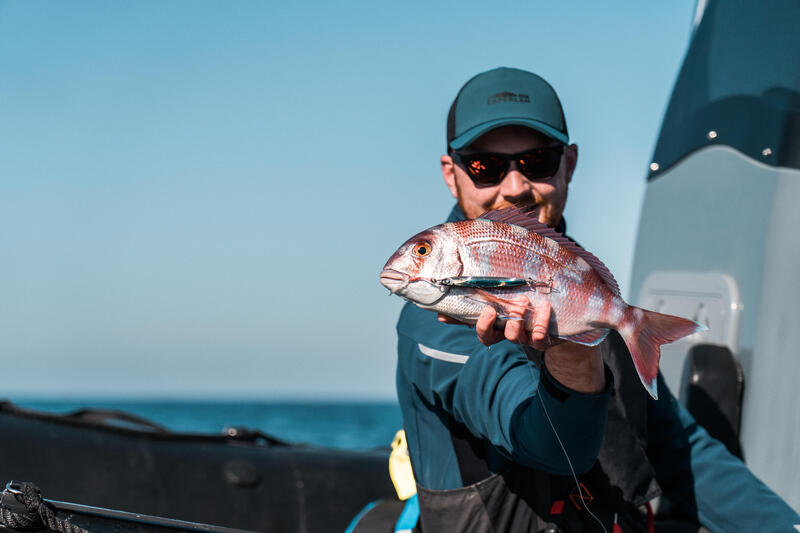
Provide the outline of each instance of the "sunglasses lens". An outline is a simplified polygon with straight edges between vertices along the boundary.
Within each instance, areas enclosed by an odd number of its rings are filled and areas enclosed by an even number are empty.
[[[485,185],[498,183],[504,175],[508,165],[507,161],[503,158],[489,154],[484,154],[472,157],[465,158],[465,167],[476,184]]]
[[[474,183],[479,186],[493,186],[499,184],[503,179],[508,171],[510,162],[515,161],[519,171],[529,180],[546,180],[557,174],[564,149],[564,145],[539,148],[528,152],[512,155],[508,154],[488,153],[471,154],[467,155],[453,152],[454,159],[460,167],[466,171]]]
[[[526,154],[519,156],[518,162],[522,172],[528,179],[539,180],[551,177],[557,173],[563,151],[563,147],[552,147],[542,148]]]

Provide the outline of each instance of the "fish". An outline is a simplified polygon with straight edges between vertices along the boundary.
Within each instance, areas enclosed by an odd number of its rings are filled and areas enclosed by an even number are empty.
[[[418,233],[403,243],[387,261],[380,274],[380,283],[391,292],[425,309],[435,311],[467,324],[475,324],[482,310],[489,304],[498,311],[498,326],[512,319],[506,310],[520,305],[512,301],[522,295],[530,302],[522,319],[528,332],[532,330],[537,307],[548,301],[552,310],[547,335],[583,345],[594,346],[600,344],[612,329],[617,330],[627,346],[642,384],[653,398],[657,399],[657,377],[661,346],[706,329],[695,321],[631,306],[623,300],[617,283],[608,268],[596,257],[562,234],[538,220],[538,211],[534,208],[512,206],[486,212],[475,219],[444,223]]]

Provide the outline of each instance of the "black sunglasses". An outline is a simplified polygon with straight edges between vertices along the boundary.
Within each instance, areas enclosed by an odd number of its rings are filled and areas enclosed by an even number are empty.
[[[507,174],[512,161],[516,163],[520,172],[528,179],[534,181],[546,181],[557,173],[564,150],[564,144],[549,146],[529,150],[515,154],[491,153],[463,153],[451,149],[451,155],[455,163],[465,171],[477,186],[491,186],[499,184]]]

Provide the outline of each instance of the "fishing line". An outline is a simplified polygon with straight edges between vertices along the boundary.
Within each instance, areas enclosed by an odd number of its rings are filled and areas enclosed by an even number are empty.
[[[598,523],[605,533],[608,533],[603,523],[589,508],[583,496],[583,492],[569,456],[556,430],[548,412],[545,404],[542,398],[541,390],[537,384],[537,395],[544,411],[546,417],[552,429],[561,448],[568,463],[571,473],[576,485],[580,499],[584,507],[591,517]]]

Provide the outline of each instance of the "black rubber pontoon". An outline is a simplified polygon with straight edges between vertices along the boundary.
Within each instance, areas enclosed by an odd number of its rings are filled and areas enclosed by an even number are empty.
[[[69,415],[55,415],[20,408],[3,401],[0,405],[0,434],[4,436],[0,452],[0,481],[19,480],[35,483],[47,499],[125,512],[241,530],[292,532],[343,531],[356,513],[372,500],[395,496],[388,472],[388,449],[357,452],[288,444],[259,432],[237,429],[218,435],[175,433],[132,415],[110,411],[83,410]],[[93,521],[122,519],[122,515],[93,516]],[[116,531],[151,531],[128,524]],[[167,527],[165,521],[150,526]],[[78,513],[78,508],[62,509]]]

